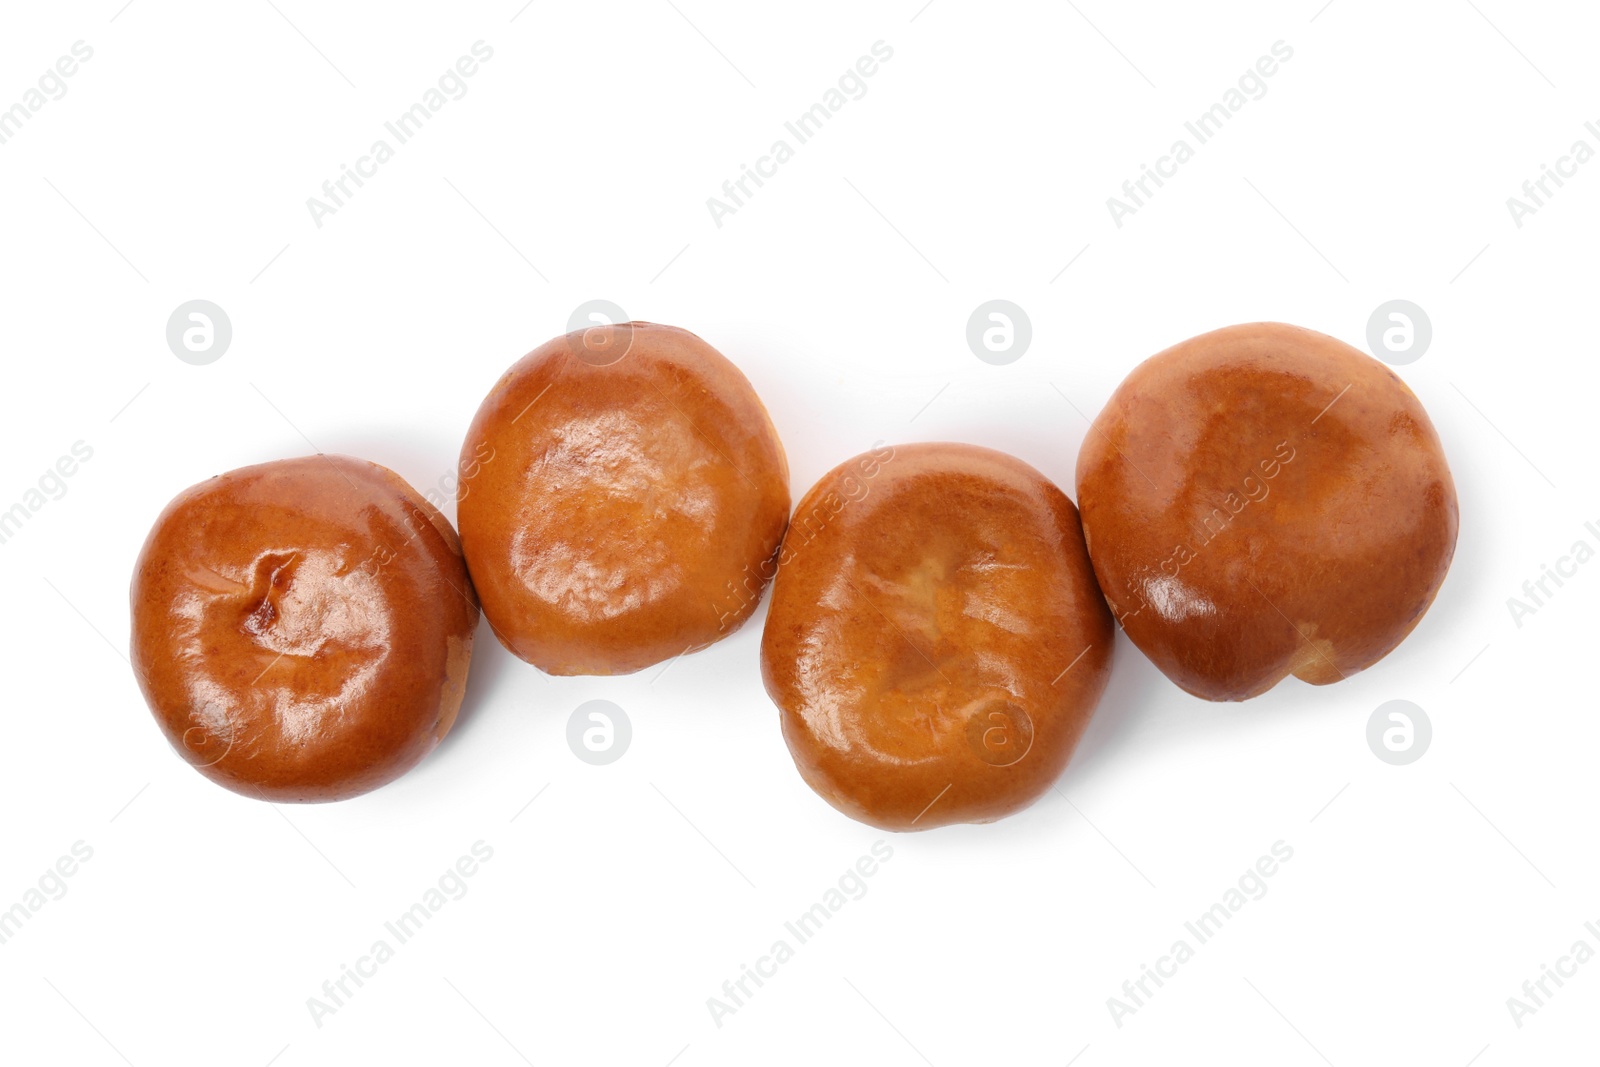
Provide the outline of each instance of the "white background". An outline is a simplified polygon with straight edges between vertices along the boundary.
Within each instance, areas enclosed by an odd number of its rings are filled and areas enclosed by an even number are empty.
[[[300,0],[7,5],[0,28],[0,106],[12,105],[78,39],[95,55],[0,151],[0,292],[6,384],[0,510],[15,504],[80,439],[94,455],[0,552],[8,732],[0,757],[0,909],[17,902],[79,840],[94,855],[0,952],[0,1059],[81,1064],[587,1063],[674,1064],[1496,1064],[1593,1062],[1600,961],[1588,964],[1518,1029],[1505,1002],[1600,922],[1593,769],[1600,740],[1592,673],[1600,563],[1588,564],[1518,628],[1505,603],[1600,521],[1593,471],[1598,160],[1518,229],[1505,201],[1600,119],[1595,13],[1583,5],[1474,0],[1198,4],[825,2],[776,8],[716,0],[313,5]],[[152,724],[125,660],[131,564],[151,521],[176,492],[223,469],[322,449],[372,458],[426,490],[452,471],[464,427],[495,377],[593,297],[698,332],[746,370],[789,449],[795,494],[873,441],[965,440],[1014,452],[1068,489],[1088,417],[1138,360],[1202,330],[1262,318],[1303,324],[1361,346],[1374,307],[1404,297],[1431,314],[1433,347],[1401,371],[1434,418],[1455,472],[1463,517],[1455,563],[1433,609],[1401,649],[1366,673],[1321,690],[1290,681],[1246,705],[1210,705],[1180,693],[1119,636],[1110,690],[1058,790],[1004,823],[896,837],[848,821],[810,793],[794,771],[757,673],[762,615],[716,648],[631,678],[552,679],[513,659],[481,628],[462,720],[442,748],[403,781],[342,805],[277,809],[224,792],[183,764]],[[1294,58],[1145,208],[1116,228],[1105,203],[1281,39]],[[316,228],[305,204],[481,38],[495,56],[344,208]],[[895,53],[849,104],[720,229],[705,204],[880,39]],[[306,1005],[480,839],[495,850],[468,888],[319,1028]],[[830,924],[719,1029],[705,1006],[881,838],[895,854]],[[1280,839],[1295,856],[1145,1007],[1115,1026],[1107,1003]],[[972,309],[999,296],[1031,314],[1033,346],[1009,367],[980,363],[963,336]],[[635,738],[616,764],[592,768],[567,750],[566,718],[592,697],[625,707]],[[190,367],[166,347],[167,316],[196,297],[227,309],[235,339],[216,364]],[[1374,708],[1403,697],[1431,716],[1433,746],[1410,767],[1380,763],[1364,738]]]

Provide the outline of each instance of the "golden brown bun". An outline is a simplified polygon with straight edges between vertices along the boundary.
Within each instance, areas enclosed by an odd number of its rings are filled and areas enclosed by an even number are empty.
[[[831,470],[801,501],[782,549],[762,645],[762,671],[767,690],[780,710],[783,732],[801,775],[821,796],[850,817],[888,830],[920,830],[952,823],[993,821],[1024,807],[1050,788],[1065,766],[1107,682],[1113,638],[1112,620],[1091,573],[1074,504],[1039,472],[1010,455],[969,445],[941,443],[874,449]]]
[[[333,801],[364,793],[399,777],[429,753],[452,726],[463,698],[478,610],[455,535],[444,517],[396,474],[376,464],[344,456],[321,455],[246,466],[183,491],[161,514],[142,549],[131,586],[132,661],[147,702],[174,748],[207,777],[241,794],[271,801]]]
[[[781,542],[790,503],[786,457],[770,418],[743,373],[704,341],[682,329],[638,322],[577,332],[548,342],[511,367],[483,402],[463,443],[458,511],[463,548],[487,617],[500,640],[516,655],[554,675],[630,673],[725,638],[751,615],[769,576],[761,573]]]
[[[1457,494],[1437,435],[1418,399],[1389,367],[1337,340],[1299,327],[1267,323],[1225,328],[1181,343],[1143,362],[1121,384],[1087,433],[1077,464],[1078,501],[1096,574],[1114,613],[1134,643],[1178,686],[1208,700],[1242,700],[1264,692],[1290,673],[1314,685],[1333,682],[1376,663],[1410,632],[1433,600],[1452,558],[1458,525]]]

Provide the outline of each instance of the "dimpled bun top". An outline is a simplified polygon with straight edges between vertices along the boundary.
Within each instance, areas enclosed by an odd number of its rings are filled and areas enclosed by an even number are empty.
[[[365,793],[398,777],[431,752],[455,720],[464,693],[478,611],[456,537],[444,517],[396,474],[376,464],[343,456],[319,455],[242,468],[198,484],[174,498],[158,519],[139,556],[131,589],[132,663],[147,702],[177,752],[206,776],[239,793],[270,801],[333,801]]]
[[[1389,367],[1333,338],[1301,328],[1271,323],[1228,327],[1181,343],[1143,362],[1120,385],[1085,437],[1077,467],[1078,499],[1093,566],[1109,603],[1131,640],[1177,685],[1208,700],[1241,700],[1263,693],[1289,674],[1314,684],[1329,684],[1376,663],[1403,640],[1433,601],[1451,561],[1458,528],[1457,496],[1438,436],[1417,397]]]
[[[465,555],[494,633],[514,654],[553,675],[630,673],[722,639],[743,623],[757,605],[787,521],[790,501],[785,453],[766,410],[742,372],[704,341],[682,329],[638,322],[576,332],[544,344],[511,367],[484,400],[463,443],[458,512]]]
[[[832,470],[801,501],[783,545],[762,645],[762,677],[779,711],[785,738],[803,779],[833,806],[855,819],[889,830],[921,830],[957,822],[990,822],[1023,808],[1051,787],[1064,768],[1108,680],[1113,622],[1092,575],[1073,502],[1039,472],[1010,455],[970,445],[941,443],[875,449]]]

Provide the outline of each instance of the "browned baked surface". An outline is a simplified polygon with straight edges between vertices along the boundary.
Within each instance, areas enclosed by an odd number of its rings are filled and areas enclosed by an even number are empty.
[[[1109,677],[1113,622],[1092,576],[1073,502],[1039,472],[1008,454],[968,445],[939,443],[876,449],[831,470],[801,501],[784,542],[762,644],[762,670],[767,690],[780,710],[783,732],[800,773],[821,796],[847,815],[886,830],[920,830],[951,823],[992,821],[1025,807],[1050,787],[1065,766]]]
[[[770,418],[742,372],[704,341],[683,329],[632,322],[556,338],[524,357],[505,374],[482,403],[462,447],[458,514],[466,558],[493,631],[514,654],[552,674],[619,674],[632,672],[719,640],[740,626],[754,610],[787,521],[790,501],[786,457]],[[602,366],[588,352],[610,353]]]
[[[433,749],[455,721],[464,691],[478,611],[457,540],[444,517],[391,470],[345,456],[319,455],[240,468],[184,490],[160,515],[139,556],[131,588],[132,660],[142,691],[160,726],[179,753],[209,778],[242,794],[272,801],[332,801],[366,792],[399,777]]]
[[[1240,700],[1262,693],[1290,674],[1317,685],[1330,683],[1372,665],[1400,643],[1431,604],[1451,561],[1458,528],[1457,496],[1438,436],[1416,396],[1388,366],[1330,337],[1294,326],[1266,323],[1225,328],[1176,345],[1139,365],[1115,392],[1086,435],[1077,464],[1078,501],[1095,571],[1113,611],[1133,642],[1171,679],[1190,693],[1212,700]]]

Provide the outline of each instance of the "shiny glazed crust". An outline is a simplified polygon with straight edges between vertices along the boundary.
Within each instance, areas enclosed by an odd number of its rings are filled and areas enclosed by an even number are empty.
[[[1094,582],[1073,503],[1037,471],[1011,456],[976,446],[940,443],[876,449],[833,469],[801,500],[780,555],[762,646],[762,674],[798,769],[813,790],[850,817],[889,830],[921,830],[951,823],[992,821],[1023,808],[1049,788],[1064,768],[1108,679],[1113,635],[1112,619]]]
[[[454,723],[464,691],[478,611],[456,537],[444,517],[394,472],[350,456],[318,455],[241,468],[196,485],[175,498],[158,518],[138,559],[131,589],[132,662],[147,703],[175,749],[207,777],[239,793],[270,801],[333,801],[364,793],[397,778],[428,754]]]
[[[1335,339],[1300,327],[1265,323],[1224,328],[1176,345],[1135,367],[1095,419],[1078,457],[1077,487],[1086,538],[1101,587],[1129,638],[1177,685],[1208,700],[1242,700],[1265,692],[1290,673],[1313,684],[1328,684],[1371,666],[1399,644],[1429,607],[1449,567],[1459,526],[1456,493],[1438,436],[1416,396],[1389,367]]]
[[[458,510],[463,548],[487,617],[500,641],[517,656],[552,674],[627,674],[715,642],[738,628],[754,612],[787,521],[790,502],[786,456],[768,414],[742,372],[704,341],[683,329],[636,322],[556,337],[509,369],[483,402],[463,442]],[[585,352],[608,351],[613,362],[595,362]]]

